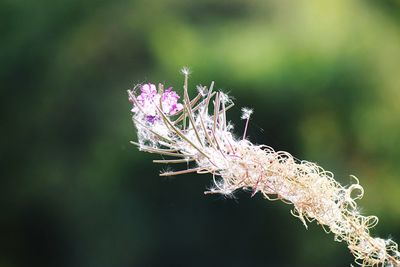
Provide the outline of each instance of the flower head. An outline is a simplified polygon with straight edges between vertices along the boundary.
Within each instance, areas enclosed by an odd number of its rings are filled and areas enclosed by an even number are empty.
[[[178,102],[179,97],[180,98],[175,91],[172,91],[172,88],[168,88],[163,94],[161,100],[162,98],[162,106],[163,112],[164,112],[169,115],[173,115],[177,112],[183,109],[183,105],[179,103]]]
[[[145,84],[141,86],[141,92],[142,94],[140,95],[145,96],[152,97],[157,94],[157,90],[155,85],[150,83],[146,84]]]
[[[140,93],[136,98],[133,91],[129,91],[130,96],[129,99],[133,104],[131,111],[135,114],[144,118],[147,123],[153,124],[160,119],[159,113],[158,109],[161,102],[162,110],[167,116],[175,115],[178,112],[183,109],[183,105],[178,102],[179,97],[177,93],[170,88],[169,88],[164,92],[162,94],[158,93],[155,85],[151,83],[147,83],[140,87]]]
[[[189,68],[188,67],[184,67],[181,69],[181,73],[186,76],[190,75],[191,72]]]
[[[242,111],[241,119],[245,120],[249,119],[253,112],[253,109],[248,108],[244,107],[240,110]]]

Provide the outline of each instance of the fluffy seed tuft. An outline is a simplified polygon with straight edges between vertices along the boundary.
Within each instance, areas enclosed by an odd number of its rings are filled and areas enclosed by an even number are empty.
[[[253,195],[259,192],[268,200],[280,200],[293,206],[292,215],[300,219],[305,226],[310,222],[315,221],[322,226],[325,231],[333,233],[335,241],[346,242],[357,263],[362,266],[400,266],[400,255],[397,244],[390,239],[386,240],[370,236],[370,231],[378,222],[377,216],[362,216],[356,202],[365,193],[357,178],[353,176],[354,182],[348,186],[343,186],[336,181],[333,174],[314,163],[295,159],[289,152],[277,151],[270,147],[263,145],[254,145],[245,138],[249,120],[254,110],[243,107],[241,119],[247,120],[243,136],[240,140],[232,133],[233,127],[227,119],[226,112],[234,105],[223,92],[212,92],[213,84],[208,88],[202,87],[194,98],[190,99],[187,89],[189,69],[183,67],[182,72],[185,76],[183,100],[179,103],[180,97],[171,89],[156,91],[153,84],[142,85],[140,94],[135,96],[135,90],[128,91],[129,99],[132,103],[132,117],[138,133],[138,142],[132,142],[142,151],[159,154],[168,159],[155,160],[154,163],[173,164],[183,163],[186,168],[179,171],[165,170],[160,176],[171,176],[189,173],[212,174],[213,186],[205,194],[221,194],[228,197],[233,197],[235,191],[242,189],[251,191]]]
[[[246,120],[250,118],[250,117],[253,113],[253,109],[248,108],[244,107],[240,110],[242,111],[241,119]]]

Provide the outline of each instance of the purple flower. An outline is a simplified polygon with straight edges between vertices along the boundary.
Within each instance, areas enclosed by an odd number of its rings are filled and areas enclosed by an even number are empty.
[[[180,98],[175,91],[172,91],[172,88],[169,88],[163,93],[162,98],[162,107],[164,112],[169,115],[173,115],[177,112],[183,109],[183,105],[179,103],[178,102],[179,97]]]
[[[146,121],[152,124],[156,123],[154,122],[157,121],[159,118],[159,116],[146,115]]]
[[[143,107],[148,106],[148,104],[154,102],[155,99],[154,99],[157,95],[156,85],[149,83],[149,84],[145,84],[141,86],[141,93],[137,98],[137,99],[139,103]]]
[[[142,111],[145,113],[145,120],[150,123],[153,124],[160,119],[159,115],[157,113],[157,108],[160,104],[160,100],[161,98],[162,110],[166,115],[173,115],[183,109],[183,105],[178,102],[179,97],[175,91],[172,91],[172,88],[168,88],[162,95],[158,94],[155,84],[148,83],[141,86],[140,90],[141,94],[136,97],[138,103],[140,107],[136,106],[135,102],[131,111],[135,113]]]
[[[157,90],[155,85],[150,83],[146,84],[145,84],[141,86],[141,94],[142,92],[141,96],[147,96],[152,97],[156,95],[157,94]]]

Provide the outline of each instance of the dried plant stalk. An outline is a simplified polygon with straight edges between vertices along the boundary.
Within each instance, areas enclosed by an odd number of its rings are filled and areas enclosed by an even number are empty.
[[[133,120],[138,132],[138,143],[134,143],[143,151],[177,158],[178,159],[155,160],[156,163],[182,163],[194,162],[197,166],[179,171],[162,173],[163,176],[196,172],[200,174],[209,173],[213,175],[213,187],[204,194],[220,193],[230,197],[238,189],[251,190],[253,195],[259,192],[268,200],[279,200],[293,205],[292,214],[301,220],[307,229],[307,222],[316,221],[327,232],[333,233],[335,241],[345,241],[355,258],[355,262],[362,266],[400,266],[400,255],[397,244],[392,240],[371,237],[369,230],[378,223],[378,217],[361,215],[355,201],[363,196],[363,189],[354,175],[354,183],[348,186],[343,186],[336,181],[333,174],[312,162],[296,160],[289,152],[277,151],[268,146],[251,144],[246,138],[247,126],[253,110],[244,108],[242,118],[247,121],[242,138],[236,138],[232,132],[232,126],[226,119],[226,111],[234,105],[230,98],[222,92],[212,92],[213,82],[208,90],[203,86],[198,87],[199,94],[191,101],[188,92],[188,69],[182,69],[185,77],[183,104],[178,103],[179,96],[170,88],[165,91],[160,83],[158,92],[154,84],[145,84],[128,91],[130,100],[133,104]],[[140,87],[140,95],[135,91]]]

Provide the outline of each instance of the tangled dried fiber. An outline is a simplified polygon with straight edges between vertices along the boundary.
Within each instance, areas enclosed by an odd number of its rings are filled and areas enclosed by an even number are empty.
[[[198,95],[190,100],[188,93],[188,69],[182,69],[185,78],[182,104],[179,102],[180,96],[170,88],[164,90],[164,85],[142,84],[127,92],[132,105],[133,121],[138,131],[138,142],[133,142],[140,150],[175,158],[171,159],[154,160],[155,163],[169,164],[193,162],[192,167],[179,171],[162,173],[161,177],[187,173],[212,174],[214,186],[204,194],[220,193],[226,195],[231,195],[238,189],[251,190],[253,195],[259,192],[268,200],[280,200],[293,206],[292,214],[301,220],[307,228],[307,222],[316,221],[327,233],[332,232],[336,241],[345,241],[355,258],[355,262],[362,266],[400,266],[400,255],[397,244],[391,239],[374,238],[370,234],[370,229],[378,223],[378,217],[361,215],[355,201],[363,196],[363,189],[354,175],[354,183],[348,186],[343,186],[336,181],[333,174],[314,163],[295,159],[289,152],[277,151],[268,146],[251,144],[245,137],[252,110],[244,108],[242,118],[247,121],[243,136],[237,139],[232,132],[233,127],[227,120],[226,113],[233,105],[232,101],[225,93],[213,91],[213,82],[209,88],[198,86]]]

